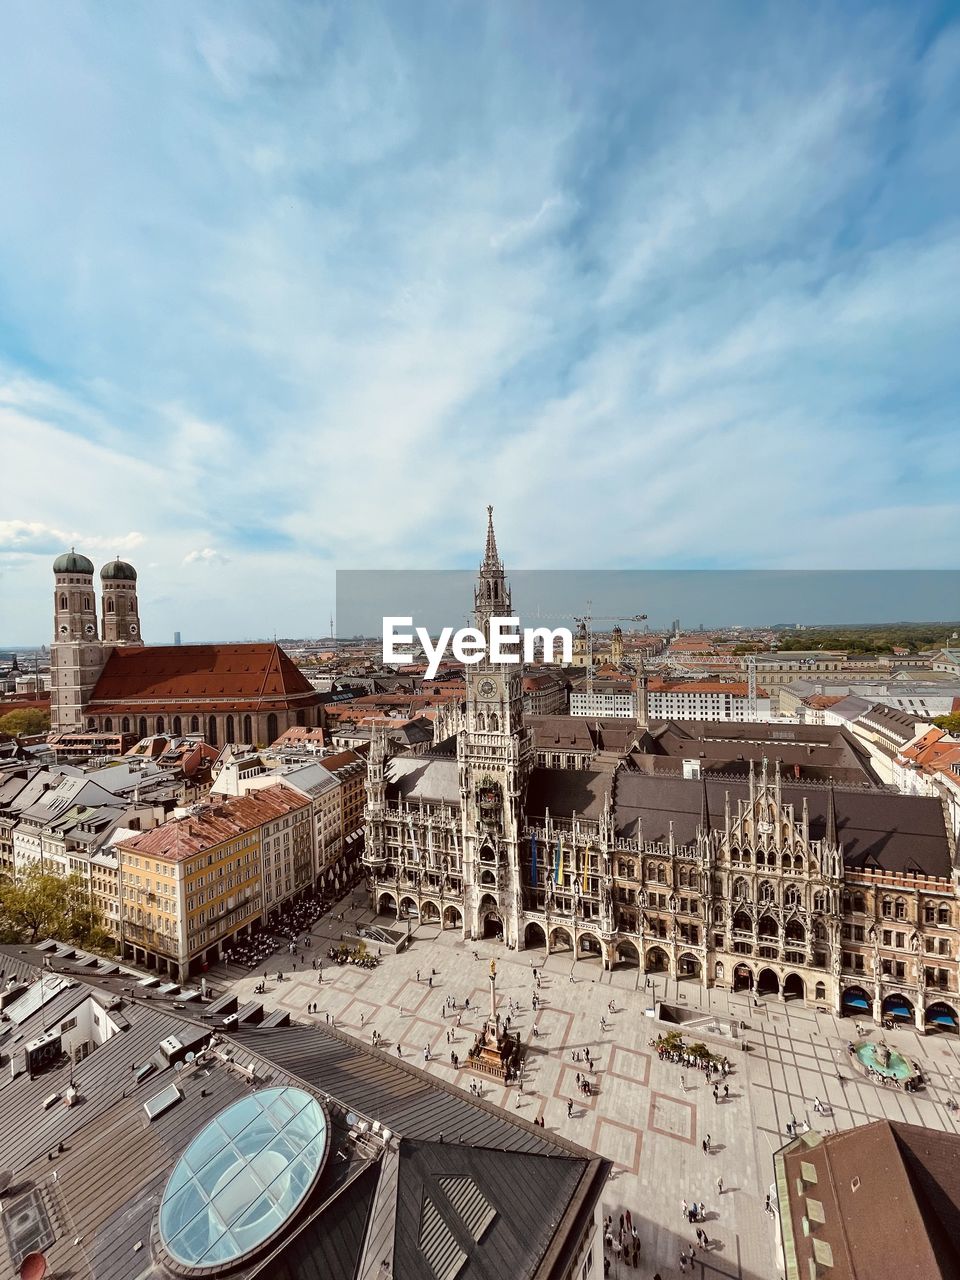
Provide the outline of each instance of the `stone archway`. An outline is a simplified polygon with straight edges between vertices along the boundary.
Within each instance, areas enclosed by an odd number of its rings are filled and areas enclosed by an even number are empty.
[[[573,940],[569,931],[563,927],[556,927],[551,931],[550,938],[550,948],[551,952],[564,951],[573,951]]]
[[[499,912],[495,910],[490,910],[482,917],[482,938],[487,939],[503,940],[503,922]]]
[[[956,1009],[945,1001],[935,1001],[925,1009],[925,1024],[928,1030],[957,1034],[960,1029],[960,1020]]]
[[[749,991],[753,989],[755,980],[753,971],[750,966],[744,963],[739,963],[735,965],[733,972],[733,988],[734,992],[743,991]]]
[[[546,936],[544,928],[540,923],[534,921],[527,924],[524,931],[524,948],[546,948]]]
[[[669,971],[669,957],[666,951],[662,948],[658,946],[653,946],[647,951],[645,959],[645,972],[660,973]]]
[[[443,914],[443,929],[458,928],[462,928],[463,924],[463,918],[461,910],[456,905],[449,905],[445,907]]]
[[[421,912],[421,922],[435,924],[440,923],[440,910],[438,904],[431,900],[426,900],[422,903]]]
[[[677,972],[678,979],[688,978],[698,980],[702,979],[702,965],[700,959],[693,953],[685,952],[678,957]]]
[[[881,1005],[881,1012],[883,1017],[899,1022],[908,1023],[913,1022],[915,1016],[913,1003],[906,997],[898,993],[892,993],[884,998]]]
[[[400,903],[400,913],[401,917],[419,917],[419,911],[416,900],[412,897],[408,895],[401,898]]]
[[[841,996],[841,1014],[859,1017],[870,1014],[872,1007],[872,1001],[866,990],[859,986],[854,985],[844,989]]]
[[[577,951],[578,959],[602,961],[603,955],[602,943],[597,935],[587,932],[581,932],[577,939]]]
[[[776,973],[771,968],[763,968],[758,972],[756,988],[758,995],[776,995],[780,993],[780,981]]]
[[[616,951],[616,964],[626,967],[640,967],[640,954],[637,945],[631,941],[627,940],[622,940],[617,944]]]
[[[784,1000],[805,1000],[805,985],[803,980],[799,974],[791,973],[785,979],[783,985],[783,994]]]
[[[377,911],[378,915],[392,914],[396,915],[397,907],[396,899],[393,893],[384,891],[380,894],[378,900]]]

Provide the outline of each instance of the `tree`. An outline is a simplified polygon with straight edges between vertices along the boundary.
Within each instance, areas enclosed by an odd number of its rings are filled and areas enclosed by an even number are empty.
[[[0,934],[13,940],[24,939],[32,943],[42,936],[84,944],[95,942],[102,935],[102,922],[99,914],[90,902],[87,888],[82,877],[76,873],[64,877],[44,872],[37,863],[30,867],[14,880],[6,879],[0,883]]]
[[[952,734],[960,734],[960,712],[954,712],[937,717],[934,717],[934,724]]]
[[[50,715],[48,711],[37,708],[26,708],[10,712],[5,715],[0,716],[0,734],[7,734],[15,736],[29,735],[47,732],[50,728]]]

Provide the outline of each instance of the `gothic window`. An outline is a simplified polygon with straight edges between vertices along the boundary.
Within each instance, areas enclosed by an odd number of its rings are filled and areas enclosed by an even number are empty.
[[[941,925],[948,925],[951,923],[950,912],[949,908],[945,905],[940,905],[938,909],[938,923]]]
[[[225,728],[225,742],[230,743],[234,742],[235,738],[234,727],[234,718],[232,715],[228,715],[226,719]]]
[[[855,893],[853,896],[853,911],[861,913],[865,912],[865,899],[862,893]]]
[[[882,911],[882,915],[889,918],[892,914],[893,908],[892,900],[888,898],[883,898],[881,909]]]
[[[785,895],[785,906],[788,908],[798,908],[800,905],[800,891],[798,887],[794,885],[790,885],[786,890]]]
[[[161,735],[164,731],[165,725],[164,717],[158,715],[156,722],[156,733]]]
[[[768,881],[762,881],[759,887],[758,900],[762,903],[771,903],[775,901],[775,892],[772,883]]]
[[[199,732],[200,728],[199,717],[195,715],[191,717],[191,723],[190,728],[193,733]]]
[[[296,724],[299,726],[305,726],[305,712],[302,710],[298,710],[296,713]]]
[[[794,920],[788,923],[785,930],[786,938],[789,941],[802,943],[805,942],[805,931],[802,925],[798,921]]]
[[[724,919],[724,908],[719,905],[713,907],[713,922],[718,925],[723,923]]]
[[[724,978],[724,966],[722,961],[717,961],[715,965],[715,979],[721,982]]]
[[[483,711],[477,711],[477,729],[480,731],[484,731],[486,727],[485,722],[485,717]]]
[[[799,855],[795,855],[793,866],[794,871],[799,873],[803,871],[803,858]]]
[[[733,897],[736,899],[747,899],[749,896],[749,889],[747,879],[740,877],[734,881],[733,890]]]
[[[815,911],[822,912],[826,910],[826,894],[822,891],[818,891],[814,894],[813,905]]]
[[[124,733],[128,733],[130,730],[130,721],[129,717],[123,717],[121,727],[121,731]]]
[[[818,982],[815,987],[815,1000],[824,1000],[826,997],[826,993],[825,984],[822,982]]]
[[[60,609],[65,611],[68,607],[68,600],[66,594],[61,594],[60,599]]]
[[[244,736],[244,741],[251,744],[253,741],[251,716],[248,714],[244,716],[243,724]]]
[[[207,742],[212,746],[218,745],[216,720],[214,716],[210,716],[208,721]]]
[[[90,606],[90,597],[85,595],[83,598],[83,606],[85,610],[89,610]]]
[[[104,721],[104,729],[107,731],[112,731],[113,726],[111,717],[106,717]]]
[[[174,735],[179,736],[182,731],[182,722],[180,716],[174,716],[172,723],[172,731]]]
[[[107,613],[115,613],[115,606],[114,601],[112,598],[107,601]]]
[[[267,741],[268,745],[272,744],[276,739],[278,735],[278,723],[276,714],[271,712],[267,718]]]
[[[825,942],[827,939],[827,933],[825,925],[820,921],[816,921],[813,926],[813,932],[814,938],[818,941]]]
[[[897,898],[895,905],[895,918],[898,920],[905,920],[907,917],[907,911],[905,899]]]
[[[786,871],[792,870],[791,869],[792,864],[790,855],[786,853],[782,855],[781,862],[781,870]]]
[[[146,717],[140,716],[138,726],[138,731],[141,738],[145,738],[148,734]]]
[[[489,732],[499,732],[499,719],[496,713],[491,712],[489,718]]]
[[[87,725],[88,730],[94,730],[96,726],[94,718],[88,718]]]

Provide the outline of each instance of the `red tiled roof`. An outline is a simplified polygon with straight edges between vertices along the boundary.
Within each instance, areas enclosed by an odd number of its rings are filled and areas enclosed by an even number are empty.
[[[128,840],[120,842],[118,847],[130,853],[171,861],[180,861],[231,838],[255,829],[286,814],[309,807],[312,802],[285,784],[278,783],[207,807],[197,814],[167,822]]]
[[[307,679],[276,643],[164,646],[113,649],[93,691],[88,710],[100,714],[122,714],[140,710],[156,713],[277,710],[318,704],[320,698]]]
[[[648,692],[669,693],[723,693],[738,697],[748,697],[748,684],[743,682],[707,680],[701,681],[669,681],[653,678],[648,682]],[[767,691],[758,687],[757,697],[769,697]]]

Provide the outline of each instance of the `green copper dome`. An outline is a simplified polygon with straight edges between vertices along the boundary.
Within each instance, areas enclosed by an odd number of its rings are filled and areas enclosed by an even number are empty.
[[[55,560],[53,567],[54,573],[75,573],[92,575],[94,571],[94,565],[88,558],[76,553],[72,547],[70,552],[62,554]]]
[[[112,562],[105,564],[101,570],[100,576],[102,580],[118,580],[137,581],[137,573],[132,565],[117,558]]]

